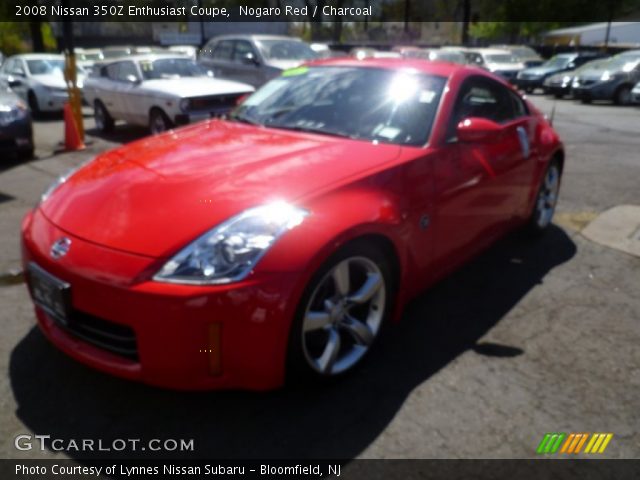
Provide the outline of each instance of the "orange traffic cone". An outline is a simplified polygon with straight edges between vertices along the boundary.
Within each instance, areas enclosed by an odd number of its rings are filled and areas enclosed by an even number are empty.
[[[70,151],[81,150],[85,148],[85,146],[80,136],[78,128],[69,102],[64,103],[65,142],[65,150]]]

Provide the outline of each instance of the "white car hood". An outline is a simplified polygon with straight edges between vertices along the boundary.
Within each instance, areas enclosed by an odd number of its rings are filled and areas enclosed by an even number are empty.
[[[525,68],[524,64],[516,63],[488,63],[487,66],[490,70],[507,71],[516,71],[521,70]]]
[[[68,88],[63,75],[59,73],[48,73],[46,74],[39,74],[31,76],[32,80],[48,88],[64,89]],[[82,88],[84,79],[84,75],[77,75],[77,87]]]
[[[252,86],[238,82],[208,77],[183,77],[178,78],[146,80],[141,83],[140,87],[146,91],[165,94],[174,96],[178,96],[182,98],[202,96],[252,92],[254,89]]]

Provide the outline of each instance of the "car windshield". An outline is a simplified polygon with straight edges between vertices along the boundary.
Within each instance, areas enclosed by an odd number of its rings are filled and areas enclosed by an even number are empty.
[[[281,40],[259,40],[257,43],[263,56],[269,60],[306,60],[313,59],[318,57],[317,53],[312,50],[308,45],[301,41],[289,40]]]
[[[519,61],[514,56],[504,53],[506,54],[491,54],[485,55],[486,61],[490,63],[516,63]]]
[[[553,57],[543,64],[544,67],[556,68],[564,68],[569,62],[570,64],[571,59],[570,57],[562,56],[555,56]]]
[[[193,61],[187,58],[168,58],[166,59],[158,59],[153,61],[149,60],[139,62],[144,80],[185,77],[192,77],[207,76],[207,71]]]
[[[102,59],[103,58],[102,54],[98,53],[81,53],[76,55],[79,60],[86,61],[97,61]]]
[[[104,50],[103,52],[103,56],[105,59],[109,59],[116,58],[121,56],[125,56],[129,54],[129,49],[124,48],[122,49],[112,49]]]
[[[427,142],[446,79],[442,77],[412,72],[362,67],[300,67],[286,71],[279,77],[269,82],[247,99],[231,113],[230,118],[239,121],[276,128],[295,130],[349,138],[406,145],[422,145]]]
[[[27,67],[31,75],[37,75],[54,73],[62,75],[64,68],[65,63],[63,59],[36,59],[32,60],[26,60]]]
[[[614,71],[620,71],[629,72],[633,70],[640,62],[640,57],[635,57],[628,55],[618,55],[620,56],[613,57],[607,61],[596,66],[604,69]]]

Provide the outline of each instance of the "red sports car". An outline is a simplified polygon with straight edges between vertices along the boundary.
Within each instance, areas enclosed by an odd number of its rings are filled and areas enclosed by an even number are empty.
[[[282,385],[287,374],[324,377],[344,374],[363,361],[385,322],[397,318],[409,299],[517,226],[541,233],[550,225],[557,199],[564,159],[562,143],[542,114],[506,82],[482,70],[453,64],[391,59],[335,59],[288,70],[250,96],[224,120],[213,120],[146,138],[105,153],[54,183],[22,224],[24,265],[39,324],[50,341],[73,358],[105,372],[155,385],[183,389],[237,388],[268,389]]]

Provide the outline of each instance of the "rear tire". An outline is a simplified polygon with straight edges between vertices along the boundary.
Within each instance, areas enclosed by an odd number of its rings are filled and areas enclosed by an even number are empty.
[[[150,113],[149,120],[149,129],[151,134],[156,135],[163,133],[171,129],[173,125],[171,121],[168,117],[161,109],[157,108],[153,108]]]
[[[113,131],[115,122],[101,101],[97,100],[94,103],[94,117],[96,128],[100,131],[104,133],[109,133]]]
[[[390,261],[379,248],[366,241],[356,241],[347,245],[329,258],[312,277],[300,301],[290,332],[287,360],[287,374],[290,380],[327,380],[343,376],[357,367],[371,350],[391,312],[395,297],[394,275]]]

